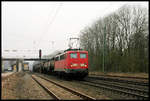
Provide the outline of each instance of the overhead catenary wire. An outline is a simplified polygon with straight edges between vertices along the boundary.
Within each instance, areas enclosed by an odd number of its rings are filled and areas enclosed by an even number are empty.
[[[55,9],[56,8],[53,9],[52,7],[52,11],[51,9],[48,15],[48,18],[46,22],[51,22],[49,21]],[[44,33],[48,26],[47,27],[44,27],[44,29],[39,38],[37,42],[39,42],[37,44],[41,43],[40,42],[40,40],[43,35],[43,33]],[[35,44],[35,40],[33,43]],[[44,25],[46,26],[48,24]],[[34,48],[35,48],[35,47],[34,46]]]
[[[62,3],[60,3],[56,9],[56,11],[50,22],[48,24],[46,28],[46,30],[44,30],[44,31],[39,38],[38,44],[38,48],[41,44],[41,42],[44,36],[46,36],[47,33],[50,28],[50,27],[54,21],[58,13],[59,12],[62,5]]]

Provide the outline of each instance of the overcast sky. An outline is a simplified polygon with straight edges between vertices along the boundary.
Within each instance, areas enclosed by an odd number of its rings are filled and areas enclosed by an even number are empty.
[[[108,14],[115,11],[119,8],[125,4],[136,4],[141,5],[148,8],[148,2],[2,2],[2,21],[2,56],[5,57],[24,57],[22,56],[30,57],[34,57],[38,56],[38,49],[43,49],[42,53],[43,55],[52,53],[53,51],[58,50],[67,49],[68,47],[68,42],[70,37],[75,37],[79,35],[81,30],[85,27],[91,24],[100,17],[106,16]],[[17,50],[17,52],[13,52],[12,50]],[[5,51],[3,50],[9,50],[9,52]]]

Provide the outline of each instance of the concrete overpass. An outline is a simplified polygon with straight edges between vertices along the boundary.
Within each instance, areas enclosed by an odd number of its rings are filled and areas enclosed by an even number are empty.
[[[51,60],[49,59],[45,59],[33,58],[2,58],[2,61],[12,61],[16,60],[14,61],[18,60],[23,59],[21,60],[28,61],[42,61]]]

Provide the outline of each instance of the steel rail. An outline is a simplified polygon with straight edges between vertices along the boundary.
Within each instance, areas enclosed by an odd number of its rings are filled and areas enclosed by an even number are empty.
[[[118,92],[119,93],[126,94],[126,95],[135,97],[139,99],[147,99],[150,97],[143,95],[134,93],[125,91],[123,90],[118,89],[111,87],[109,87],[105,85],[96,85],[95,83],[85,82],[87,81],[84,81],[80,82],[80,83],[91,86],[104,89],[111,91]]]
[[[57,100],[61,100],[59,97],[46,87],[39,82],[35,77],[32,76],[34,75],[31,76],[33,80],[37,82],[47,93],[55,99]]]
[[[96,99],[90,96],[78,91],[74,90],[71,88],[69,88],[61,84],[59,84],[51,80],[46,77],[40,76],[38,74],[38,78],[39,77],[54,84],[72,93],[83,98],[87,100],[96,100]]]
[[[136,77],[124,76],[111,75],[105,75],[101,74],[99,75],[93,74],[89,74],[95,76],[99,76],[112,77],[125,78],[126,78],[139,79],[139,80],[141,79],[144,80],[142,79],[148,80],[148,78],[144,77]]]
[[[116,84],[110,83],[106,81],[107,82],[101,82],[103,83],[98,82],[88,81],[86,79],[86,82],[90,82],[95,84],[102,85],[110,86],[110,87],[122,89],[133,92],[137,92],[144,95],[148,95],[149,94],[148,90],[139,89],[137,88],[133,88],[125,86],[118,84]]]
[[[128,88],[134,88],[135,90],[135,88],[139,90],[145,91],[145,93],[148,92],[147,88],[148,90],[148,86],[145,86],[141,85],[143,86],[135,84],[134,83],[122,82],[115,80],[99,79],[94,79],[96,78],[92,79],[94,78],[88,78],[84,80],[91,81],[95,81],[93,82],[97,81],[100,82],[104,82],[110,84],[110,83],[115,85],[119,85],[124,86],[125,84],[127,88],[128,85]],[[97,83],[98,82],[96,82],[96,83]]]
[[[139,82],[128,80],[124,80],[115,78],[101,77],[89,77],[91,76],[87,77],[87,78],[94,79],[102,80],[113,81],[124,83],[133,84],[143,86],[149,86],[149,85],[148,81],[147,83],[143,82]]]

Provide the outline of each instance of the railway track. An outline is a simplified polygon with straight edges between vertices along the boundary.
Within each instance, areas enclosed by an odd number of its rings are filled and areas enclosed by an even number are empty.
[[[99,85],[88,82],[81,82],[81,84],[83,84],[95,87],[100,88],[104,90],[106,90],[117,93],[124,96],[126,95],[130,98],[127,99],[143,99],[141,100],[145,99],[149,99],[149,96],[145,95],[142,95],[130,92],[122,90],[123,89],[118,89],[104,85]]]
[[[57,96],[56,92],[57,92],[60,90],[56,91],[56,88],[55,91],[50,89],[50,87],[47,87],[43,82],[47,81],[46,82],[50,84],[48,85],[53,84],[54,86],[52,87],[56,86],[64,90],[63,92],[67,92],[66,91],[72,94],[68,95],[71,96],[77,96],[75,97],[79,99],[92,100],[96,100],[96,99],[92,97],[78,91],[74,90],[71,88],[65,86],[61,84],[56,83],[56,82],[51,80],[47,78],[42,76],[38,76],[32,75],[32,77],[43,89],[55,99],[58,100],[64,100],[62,96],[64,95],[60,95],[58,94]],[[43,81],[39,80],[41,79],[45,81]]]
[[[146,87],[142,85],[141,87],[141,85],[137,85],[137,82],[135,86],[135,83],[129,83],[128,85],[128,82],[119,82],[119,80],[115,79],[110,79],[112,80],[108,79],[108,81],[105,77],[105,79],[101,79],[97,78],[99,79],[95,78],[97,79],[89,78],[91,79],[87,78],[89,79],[84,79],[86,80],[81,82],[81,83],[87,85],[93,86],[99,88],[103,88],[101,89],[108,90],[114,92],[116,92],[122,95],[127,95],[129,97],[137,99],[147,99],[149,98],[148,94],[149,95],[148,87],[146,85]]]
[[[95,76],[102,76],[109,77],[113,77],[117,78],[115,77],[120,78],[125,78],[130,79],[131,77],[131,79],[144,80],[148,80],[148,78],[144,77],[136,77],[126,76],[122,76],[110,75],[102,75],[104,74],[99,75],[93,74],[89,74]]]
[[[123,80],[112,78],[114,79],[110,78],[105,78],[101,77],[103,78],[99,77],[89,77],[85,79],[89,81],[90,80],[94,81],[92,80],[100,82],[105,82],[117,85],[122,85],[127,86],[131,88],[135,88],[144,90],[148,90],[149,86],[148,85],[150,84],[146,83],[148,84],[143,84],[143,82],[130,81],[130,82],[127,80]]]
[[[133,80],[126,79],[122,79],[119,77],[120,78],[116,77],[118,78],[114,77],[100,76],[89,76],[86,78],[98,80],[112,81],[123,83],[130,84],[132,84],[142,86],[147,86],[148,88],[149,85],[148,80],[144,82],[145,81],[141,81],[137,80],[139,81],[132,79]]]

